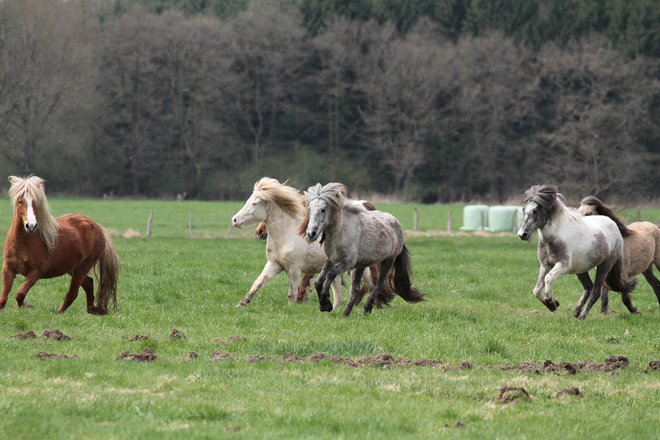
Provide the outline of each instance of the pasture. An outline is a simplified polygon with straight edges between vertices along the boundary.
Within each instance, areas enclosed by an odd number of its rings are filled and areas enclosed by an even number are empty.
[[[406,243],[413,259],[414,285],[427,295],[425,303],[407,304],[397,297],[392,306],[363,317],[360,304],[347,319],[338,310],[320,314],[315,292],[308,303],[287,306],[287,277],[281,273],[266,285],[246,308],[235,308],[265,264],[265,242],[254,239],[254,226],[228,232],[231,215],[244,203],[101,200],[49,198],[54,215],[75,212],[88,215],[108,229],[123,233],[130,228],[143,236],[113,239],[123,263],[117,296],[120,310],[102,317],[85,314],[84,294],[62,315],[56,312],[68,287],[68,277],[39,281],[26,297],[35,309],[18,311],[13,295],[22,279],[18,277],[5,309],[0,314],[0,439],[47,439],[360,438],[549,438],[657,438],[660,427],[660,372],[648,368],[649,362],[660,358],[660,315],[656,297],[642,278],[631,298],[642,314],[631,316],[615,293],[610,296],[611,313],[603,316],[596,309],[581,323],[571,315],[582,288],[574,276],[563,276],[554,283],[554,296],[562,305],[551,314],[531,293],[537,276],[536,237],[526,244],[512,234],[451,236],[429,232],[445,228],[448,209],[452,209],[455,230],[462,225],[462,206],[420,206],[420,232],[412,234],[412,205],[375,205],[399,218],[407,232]],[[628,357],[629,366],[609,371],[542,371],[544,361],[575,363],[590,360],[601,364],[611,355]],[[350,358],[355,362],[386,353],[396,358],[440,360],[438,365],[377,366],[393,362],[382,356],[372,365],[355,367],[328,357]],[[150,363],[116,358],[124,351],[137,353],[150,347],[158,358]],[[0,207],[0,235],[3,241],[11,220],[11,205],[5,200]],[[540,365],[541,372],[503,371],[502,365],[521,366],[525,361]],[[59,341],[41,336],[46,329],[57,329],[72,339]],[[154,210],[152,238],[144,238],[149,211]],[[658,222],[659,210],[642,210],[642,219]],[[38,336],[32,339],[9,338],[30,331]],[[189,210],[193,211],[193,237],[188,234]],[[577,386],[580,396],[561,393]],[[524,388],[501,395],[502,387]],[[40,352],[77,357],[50,358]]]

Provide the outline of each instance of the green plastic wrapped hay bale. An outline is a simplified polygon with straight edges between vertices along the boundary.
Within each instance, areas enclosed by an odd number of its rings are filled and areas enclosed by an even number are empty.
[[[514,231],[514,221],[516,225],[515,230],[518,230],[523,218],[522,207],[518,206],[491,206],[488,215],[489,219],[488,223],[489,225],[488,230],[494,232],[506,231],[510,232]]]
[[[485,205],[468,205],[464,207],[463,217],[463,221],[464,225],[459,230],[480,230],[482,226],[481,224],[482,212],[483,214],[483,225],[484,229],[488,227],[488,218],[489,206]]]

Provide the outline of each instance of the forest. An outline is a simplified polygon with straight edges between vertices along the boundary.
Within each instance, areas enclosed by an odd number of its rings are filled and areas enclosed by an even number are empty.
[[[201,200],[240,200],[250,193],[254,182],[263,176],[274,177],[303,189],[316,182],[342,181],[353,194],[379,194],[422,203],[483,201],[488,203],[521,202],[523,191],[533,184],[554,183],[570,201],[592,194],[617,203],[652,203],[660,200],[660,7],[655,0],[49,0],[1,0],[0,5],[0,175],[37,175],[45,179],[50,194],[93,197],[173,198],[178,194]]]

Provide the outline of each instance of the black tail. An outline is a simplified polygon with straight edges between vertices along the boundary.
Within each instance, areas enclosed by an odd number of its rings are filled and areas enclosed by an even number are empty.
[[[619,257],[606,277],[606,287],[611,290],[624,294],[630,294],[636,287],[639,281],[635,278],[627,280],[622,277],[622,257]]]
[[[379,293],[375,301],[375,305],[378,309],[382,309],[384,305],[385,306],[389,306],[391,301],[394,299],[394,292],[390,283],[386,283],[383,288]],[[369,267],[370,271],[372,285],[375,285],[379,277],[380,269],[380,264],[376,264]],[[360,290],[357,297],[355,304],[360,304],[360,303],[366,294],[367,296],[370,292],[365,285]]]
[[[390,284],[395,293],[407,302],[414,303],[424,301],[425,294],[421,293],[415,288],[412,287],[410,277],[412,273],[412,263],[409,252],[404,244],[402,251],[396,258],[394,265],[394,269],[390,278]]]

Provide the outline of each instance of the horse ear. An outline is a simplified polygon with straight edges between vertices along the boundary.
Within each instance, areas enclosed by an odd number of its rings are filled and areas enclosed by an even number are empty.
[[[8,180],[12,186],[16,183],[17,179],[17,177],[15,176],[10,176],[9,175]]]

